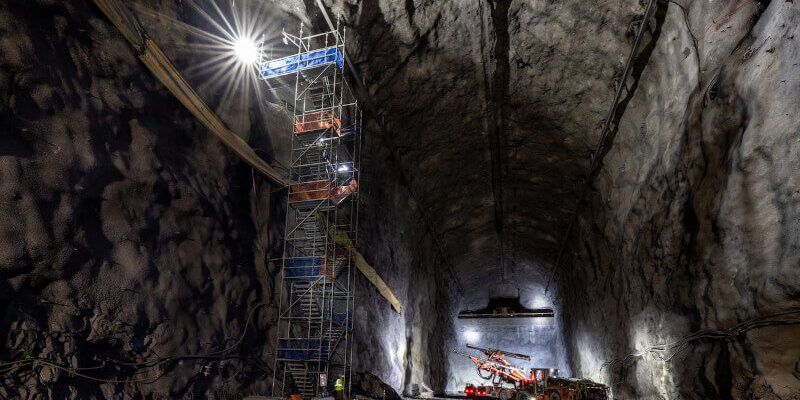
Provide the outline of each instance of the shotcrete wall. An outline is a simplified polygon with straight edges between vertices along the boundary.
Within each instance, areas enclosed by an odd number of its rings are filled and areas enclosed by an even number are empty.
[[[397,165],[393,154],[381,141],[378,135],[383,134],[377,126],[369,124],[371,136],[366,138],[362,162],[363,171],[362,176],[364,205],[360,213],[360,239],[366,256],[376,267],[403,304],[402,316],[390,310],[389,304],[363,279],[359,280],[356,320],[356,370],[371,372],[402,394],[415,395],[443,391],[446,384],[447,372],[447,343],[453,336],[453,310],[459,292],[446,270],[446,266],[437,249],[414,198],[404,183],[406,179]]]
[[[455,321],[456,337],[450,344],[451,348],[467,354],[482,356],[479,351],[466,348],[467,344],[487,348],[498,349],[528,355],[531,360],[509,359],[515,366],[522,368],[545,368],[557,370],[560,376],[571,376],[572,372],[569,365],[563,332],[562,311],[561,305],[544,295],[544,285],[530,284],[519,284],[523,288],[519,292],[521,304],[529,308],[552,308],[556,318],[469,319],[456,320],[457,314],[450,316]],[[451,392],[463,391],[466,384],[481,385],[491,385],[491,381],[481,379],[474,363],[462,354],[451,352],[448,356],[449,374],[447,389]],[[462,302],[461,310],[473,310],[486,306],[486,301],[474,303]],[[481,372],[481,376],[489,376],[487,372]],[[512,296],[518,293],[505,293]]]
[[[652,345],[670,343],[703,329],[723,330],[750,319],[799,307],[800,266],[799,164],[800,106],[800,8],[795,1],[750,2],[734,7],[726,2],[667,2],[658,40],[622,118],[587,200],[581,207],[579,229],[569,243],[573,256],[559,278],[565,303],[572,366],[578,374],[603,380],[613,386],[616,398],[629,399],[779,399],[797,398],[800,391],[800,327],[794,324],[762,327],[730,337],[702,338],[691,342],[682,352],[646,352]]]

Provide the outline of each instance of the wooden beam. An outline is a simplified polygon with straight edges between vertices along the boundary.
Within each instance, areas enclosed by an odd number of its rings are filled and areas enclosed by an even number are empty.
[[[205,103],[184,79],[164,53],[148,36],[136,18],[124,4],[117,0],[94,0],[94,2],[132,45],[140,59],[159,81],[207,128],[244,161],[262,174],[272,182],[281,186],[290,186],[290,181],[259,157],[247,143],[237,135],[228,129],[216,114]]]
[[[328,224],[318,211],[316,215],[317,220],[324,224],[329,235],[334,241],[338,245],[345,248],[350,255],[351,259],[359,270],[378,291],[385,299],[389,301],[393,309],[398,313],[402,313],[402,305],[385,282],[372,267],[368,264],[364,258],[355,248],[347,234]]]
[[[159,81],[207,128],[244,161],[261,173],[272,182],[281,186],[290,186],[292,182],[274,169],[256,154],[248,144],[237,135],[230,131],[220,119],[205,103],[184,79],[161,49],[150,39],[134,15],[118,0],[94,0],[94,2],[132,45],[140,59]],[[401,313],[402,307],[399,301],[377,273],[354,247],[349,237],[333,227],[329,227],[329,233],[336,243],[348,250],[356,266],[384,297],[389,301],[396,312]]]

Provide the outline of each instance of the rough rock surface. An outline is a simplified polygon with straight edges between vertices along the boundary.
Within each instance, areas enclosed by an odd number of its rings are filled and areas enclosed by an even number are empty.
[[[410,193],[392,155],[375,135],[380,128],[370,123],[367,127],[362,160],[362,206],[359,215],[359,246],[369,261],[376,267],[403,305],[402,316],[390,310],[389,305],[365,279],[358,280],[356,304],[356,339],[354,371],[370,372],[402,394],[412,395],[437,391],[444,387],[446,379],[445,356],[446,340],[453,336],[452,316],[457,289],[445,266],[414,198]]]
[[[90,2],[11,2],[0,4],[0,103],[3,131],[0,135],[0,279],[0,359],[4,360],[0,398],[118,398],[125,393],[151,398],[215,397],[265,388],[265,382],[257,377],[270,371],[260,363],[270,353],[273,281],[266,265],[270,254],[278,245],[282,202],[271,197],[272,190],[194,120],[139,63],[128,44]],[[105,384],[69,375],[64,369],[25,366],[9,371],[5,362],[32,356],[66,368],[103,366],[80,372],[99,379],[141,379],[146,382]],[[255,312],[247,336],[239,343],[249,312]],[[236,343],[238,347],[224,354],[217,352]],[[204,354],[208,356],[169,359],[176,356]],[[128,364],[163,361],[155,366]],[[145,383],[163,373],[163,377],[152,384]]]
[[[753,318],[799,306],[798,150],[800,81],[800,5],[797,1],[661,0],[629,79],[620,77],[643,6],[638,0],[589,1],[485,0],[470,2],[418,0],[326,0],[326,7],[349,22],[351,52],[375,104],[367,130],[359,247],[406,306],[398,316],[364,280],[358,281],[356,369],[374,374],[367,387],[387,385],[406,395],[444,390],[460,367],[447,354],[463,341],[459,326],[450,323],[458,310],[484,304],[488,296],[521,294],[527,305],[553,306],[560,318],[552,335],[524,346],[563,346],[541,358],[611,385],[619,399],[796,398],[800,392],[800,329],[795,325],[761,327],[724,340],[700,339],[667,361],[641,352],[652,345],[673,341],[703,329],[724,329]],[[126,43],[90,2],[12,1],[0,4],[0,212],[0,297],[2,304],[0,360],[19,360],[25,352],[71,367],[115,360],[90,375],[125,380],[136,370],[118,363],[221,350],[241,336],[250,309],[275,297],[269,258],[278,255],[283,199],[204,131],[143,69]],[[177,398],[237,396],[268,391],[270,364],[274,310],[266,305],[256,311],[248,337],[230,354],[244,358],[173,360],[149,370],[165,376],[153,384],[96,384],[44,367],[2,376],[0,394],[11,397],[112,398],[116,394]],[[280,159],[286,144],[279,108],[270,108],[268,118],[233,105],[223,108],[229,122],[268,158]],[[605,150],[548,293],[543,291],[583,185],[613,92],[620,83],[628,87]],[[314,0],[263,2],[271,24],[292,29],[300,20],[317,32],[326,28]],[[185,1],[138,2],[178,21],[190,18]],[[183,68],[198,57],[168,46],[164,49]],[[217,100],[219,90],[206,86],[200,93]]]
[[[537,271],[536,267],[554,257],[562,231],[561,226],[572,210],[581,179],[588,165],[586,155],[597,139],[615,73],[621,72],[628,43],[625,35],[629,22],[642,8],[635,2],[600,2],[568,1],[557,2],[489,1],[470,2],[392,1],[365,1],[354,7],[333,4],[332,10],[353,16],[356,42],[352,54],[355,64],[359,64],[386,127],[386,141],[391,144],[421,205],[426,209],[460,279],[480,297],[487,294],[483,282],[509,282]]]
[[[726,329],[744,321],[800,307],[800,261],[797,250],[800,243],[800,183],[797,179],[800,123],[797,117],[800,110],[800,8],[796,2],[776,1],[768,2],[669,2],[660,27],[660,35],[621,121],[586,202],[581,207],[579,229],[569,242],[574,255],[559,276],[566,310],[572,366],[579,373],[613,383],[617,398],[758,399],[800,399],[800,325],[768,326],[723,339],[701,338],[670,359],[674,352],[641,354],[648,346],[676,341],[691,333],[707,329]],[[617,359],[623,362],[603,368],[602,363]],[[567,281],[581,290],[573,291],[562,285]]]
[[[598,139],[603,118],[630,45],[630,25],[644,8],[635,1],[596,2],[574,1],[548,2],[510,1],[446,2],[416,1],[367,1],[358,3],[327,2],[333,12],[345,15],[356,34],[350,55],[361,70],[385,129],[379,133],[395,154],[396,164],[408,178],[408,185],[440,243],[444,259],[465,291],[455,294],[460,309],[485,304],[489,296],[520,294],[526,299],[541,298],[540,306],[561,307],[543,291],[547,280],[546,268],[553,260],[589,164],[587,156]],[[512,345],[520,352],[535,352],[534,360],[569,372],[560,329],[552,333],[537,327],[514,327],[483,336],[481,343],[490,346]],[[461,356],[448,356],[447,389],[456,390],[478,378]],[[464,345],[463,329],[456,326],[441,353]]]
[[[0,103],[3,131],[0,137],[0,233],[0,298],[2,302],[0,359],[2,363],[1,398],[240,398],[245,394],[269,394],[275,331],[275,266],[268,260],[280,254],[285,191],[277,191],[236,158],[188,114],[137,60],[130,46],[91,2],[11,2],[0,4]],[[358,281],[356,368],[376,372],[399,391],[424,392],[443,385],[444,375],[429,365],[449,328],[438,323],[450,310],[447,277],[438,277],[432,243],[404,188],[400,177],[382,170],[387,154],[380,141],[371,141],[365,162],[362,252],[392,286],[406,307],[398,316],[364,279]],[[217,107],[229,124],[249,136],[251,145],[267,158],[282,158],[291,121],[279,108],[268,107],[265,121],[257,114],[244,122],[235,103]],[[181,40],[181,32],[168,31],[162,19],[147,19],[147,11],[202,26],[185,3],[165,1],[139,4],[134,8],[180,68],[197,61],[199,56],[170,45],[170,40]],[[125,383],[105,383],[71,375],[58,367],[26,366],[5,370],[29,356],[66,368],[104,366],[82,371],[85,376],[103,380],[138,380]],[[290,4],[279,4],[271,12],[293,22]],[[216,87],[200,87],[200,92],[213,102]],[[241,339],[250,316],[247,335]]]
[[[354,21],[357,43],[351,55],[359,63],[377,105],[386,136],[430,220],[471,303],[516,286],[520,291],[544,284],[580,193],[614,89],[621,84],[627,86],[600,172],[595,171],[588,199],[580,204],[578,227],[568,239],[568,257],[560,264],[555,280],[557,308],[562,308],[574,372],[610,383],[619,398],[790,398],[798,393],[796,328],[786,326],[758,329],[732,341],[698,341],[674,360],[654,362],[651,356],[624,368],[601,369],[602,363],[620,359],[649,345],[677,339],[705,328],[723,329],[752,318],[796,307],[799,281],[795,250],[800,235],[794,213],[798,90],[797,2],[661,1],[635,61],[633,75],[621,82],[621,72],[643,9],[639,1],[523,1],[438,2],[410,0],[328,4]]]
[[[376,107],[375,113],[385,128],[379,133],[392,150],[397,166],[407,177],[408,185],[440,245],[446,274],[452,272],[464,290],[455,294],[459,308],[485,303],[490,295],[542,296],[546,278],[543,270],[556,254],[564,225],[575,203],[588,164],[587,155],[597,140],[615,75],[621,73],[630,38],[626,36],[630,23],[643,8],[635,1],[603,2],[568,1],[556,2],[498,1],[458,2],[408,1],[327,2],[332,12],[344,14],[355,32],[351,55],[363,75]],[[528,339],[538,333],[528,328],[496,334],[495,338],[509,337],[553,348],[554,357],[536,354],[535,359],[568,371],[559,331],[543,341]],[[447,389],[456,390],[464,381],[478,379],[462,359],[451,354],[446,365],[450,368]],[[463,344],[463,337],[449,336],[442,354]],[[503,343],[487,335],[482,343],[499,347]],[[559,308],[549,297],[544,305]],[[311,11],[313,2],[305,2]]]

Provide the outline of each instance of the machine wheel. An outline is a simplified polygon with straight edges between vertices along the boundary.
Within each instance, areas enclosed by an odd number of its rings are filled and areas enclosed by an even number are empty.
[[[558,392],[554,391],[552,392],[551,392],[549,396],[549,400],[561,400],[561,398]]]
[[[528,390],[518,390],[515,394],[513,400],[529,400],[533,394],[532,393],[527,391]]]
[[[501,389],[498,395],[499,400],[508,400],[508,393],[505,389]]]

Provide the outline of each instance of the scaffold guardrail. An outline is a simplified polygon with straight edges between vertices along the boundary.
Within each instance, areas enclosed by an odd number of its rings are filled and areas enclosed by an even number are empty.
[[[263,79],[287,79],[294,75],[294,99],[285,101],[292,113],[289,170],[291,184],[288,191],[281,278],[281,286],[286,293],[279,306],[279,334],[277,338],[273,386],[273,395],[301,394],[305,397],[317,396],[330,388],[323,386],[325,379],[329,384],[341,377],[349,384],[351,379],[354,271],[352,251],[357,240],[358,203],[361,139],[361,111],[343,74],[345,59],[345,29],[337,23],[335,30],[315,35],[304,35],[302,23],[298,35],[283,33],[284,43],[296,46],[296,54],[260,63],[259,74]],[[330,236],[330,228],[342,235],[347,235],[351,242],[347,248]]]

